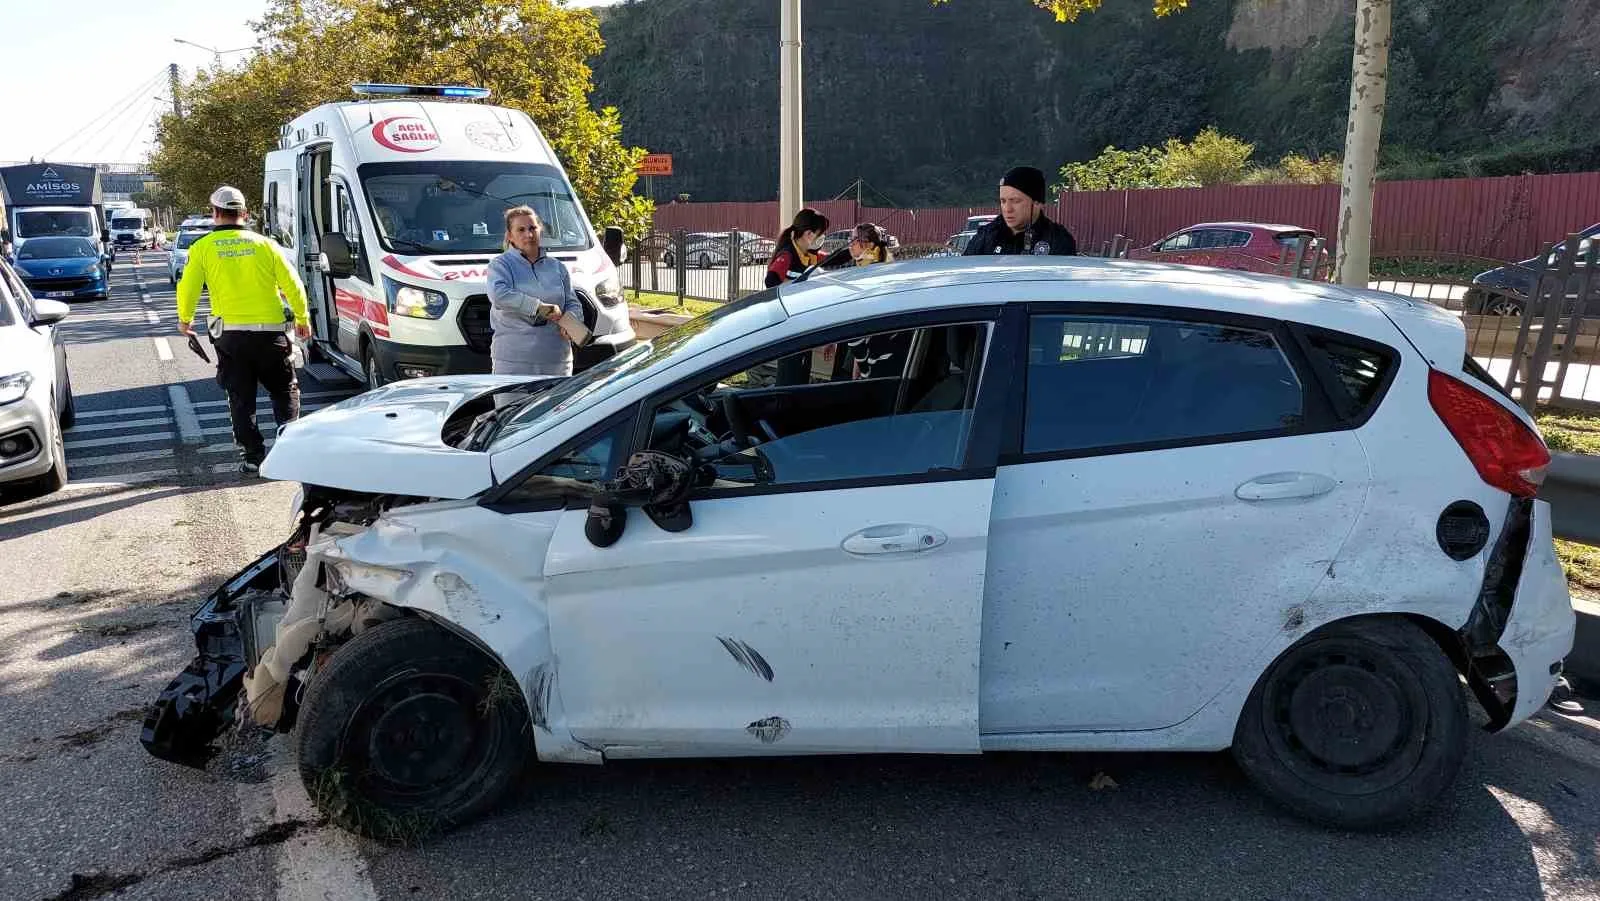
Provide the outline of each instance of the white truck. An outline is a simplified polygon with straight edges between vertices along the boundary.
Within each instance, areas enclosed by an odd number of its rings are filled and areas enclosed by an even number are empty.
[[[635,342],[616,266],[622,255],[621,230],[607,229],[603,247],[549,143],[525,112],[481,103],[489,91],[468,87],[365,84],[354,86],[360,99],[317,106],[282,127],[279,148],[267,154],[259,228],[278,242],[305,278],[315,351],[371,388],[401,378],[489,371],[491,335],[485,269],[504,248],[504,210],[524,203],[536,209],[545,225],[544,249],[568,268],[593,340],[574,350],[574,370],[581,370]]]
[[[6,217],[0,228],[0,244],[8,245],[13,256],[29,239],[41,237],[82,237],[94,242],[108,270],[115,255],[105,223],[100,173],[95,167],[46,163],[0,167],[0,185]]]

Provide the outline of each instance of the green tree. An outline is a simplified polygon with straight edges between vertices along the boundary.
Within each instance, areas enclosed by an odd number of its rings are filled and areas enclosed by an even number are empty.
[[[1156,148],[1142,147],[1132,150],[1122,150],[1112,145],[1090,161],[1068,163],[1060,169],[1061,182],[1055,186],[1057,191],[1093,191],[1167,187],[1162,171],[1164,154]]]
[[[185,116],[165,115],[159,127],[160,144],[151,162],[155,172],[187,206],[200,206],[217,183],[234,183],[257,203],[264,155],[277,144],[279,127],[321,103],[350,99],[350,84],[362,81],[417,83],[472,83],[492,90],[492,102],[526,111],[550,141],[592,219],[599,225],[620,225],[631,237],[644,233],[652,210],[648,200],[633,195],[634,170],[644,151],[622,145],[617,111],[590,107],[591,76],[588,61],[603,48],[594,14],[587,9],[570,9],[551,0],[285,0],[273,0],[257,27],[263,49],[239,69],[202,71],[182,92]]]
[[[1074,22],[1084,13],[1097,11],[1102,6],[1103,0],[1030,0],[1036,7],[1051,12],[1058,22]],[[1189,0],[1152,0],[1153,11],[1158,16],[1164,16],[1187,8]],[[933,0],[937,4],[949,2],[949,0]]]
[[[1241,182],[1250,170],[1250,160],[1254,145],[1237,138],[1221,134],[1215,127],[1206,127],[1188,144],[1173,138],[1166,142],[1161,167],[1162,179],[1167,185],[1206,186]]]

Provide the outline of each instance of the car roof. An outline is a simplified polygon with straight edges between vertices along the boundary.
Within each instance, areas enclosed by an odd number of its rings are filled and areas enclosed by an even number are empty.
[[[1383,306],[1416,307],[1416,302],[1402,296],[1347,289],[1336,285],[1232,270],[1115,258],[1021,255],[926,258],[880,266],[856,267],[817,273],[802,282],[781,285],[777,294],[788,316],[796,316],[848,301],[852,304],[928,288],[952,289],[927,297],[928,308],[969,305],[986,292],[959,289],[1025,283],[1049,283],[1059,289],[1071,285],[1085,286],[1074,290],[1041,292],[1034,300],[1096,300],[1137,305],[1221,308],[1272,319],[1312,322],[1348,318],[1353,314],[1363,320],[1382,319]],[[1097,296],[1093,285],[1107,286],[1108,290]]]
[[[1216,222],[1197,223],[1179,230],[1180,232],[1203,228],[1236,228],[1255,229],[1278,232],[1288,231],[1315,232],[1312,228],[1292,225],[1237,221],[1220,221]]]

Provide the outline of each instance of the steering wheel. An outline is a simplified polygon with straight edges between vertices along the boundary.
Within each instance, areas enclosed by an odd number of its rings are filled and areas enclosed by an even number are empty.
[[[714,412],[714,408],[704,391],[695,391],[684,396],[681,402],[692,411],[703,416],[709,416]]]
[[[731,394],[722,396],[721,405],[723,414],[727,421],[736,443],[741,447],[751,447],[760,443],[759,439],[753,436],[747,419],[735,396]]]

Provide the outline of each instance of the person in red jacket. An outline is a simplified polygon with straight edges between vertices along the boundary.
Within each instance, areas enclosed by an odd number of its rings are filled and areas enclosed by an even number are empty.
[[[817,255],[829,226],[829,220],[815,209],[807,207],[797,212],[790,226],[780,233],[765,279],[765,287],[772,288],[791,280],[819,261]]]

